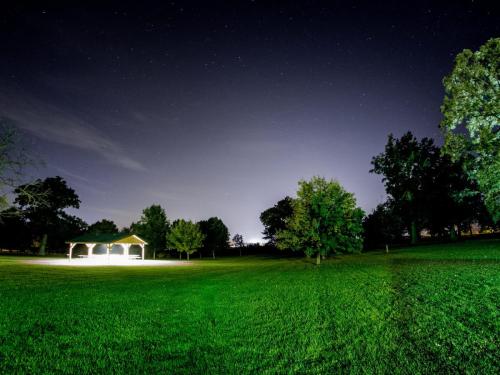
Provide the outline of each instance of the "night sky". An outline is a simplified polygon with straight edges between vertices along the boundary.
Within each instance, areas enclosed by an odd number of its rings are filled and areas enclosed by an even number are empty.
[[[419,137],[430,136],[439,141],[440,106],[443,98],[442,77],[451,71],[454,56],[465,48],[475,49],[492,37],[499,37],[500,17],[492,2],[473,1],[436,6],[433,2],[419,2],[415,6],[403,1],[383,6],[375,2],[282,2],[260,1],[221,2],[137,2],[132,7],[124,2],[79,6],[45,6],[3,5],[0,14],[0,116],[16,123],[31,154],[45,162],[30,173],[35,177],[62,175],[77,192],[83,204],[76,214],[90,223],[106,217],[123,227],[138,219],[143,208],[156,202],[164,206],[170,219],[183,218],[198,220],[218,215],[226,224],[232,234],[241,233],[247,242],[261,239],[260,213],[286,195],[294,195],[298,180],[316,175],[337,179],[350,191],[354,192],[361,207],[368,211],[386,198],[379,176],[369,174],[371,156],[382,152],[389,132],[399,136],[408,129]]]

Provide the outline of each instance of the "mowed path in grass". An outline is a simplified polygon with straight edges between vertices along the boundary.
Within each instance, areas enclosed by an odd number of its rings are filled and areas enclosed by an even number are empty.
[[[305,259],[280,259],[249,257],[195,261],[188,267],[67,267],[24,264],[22,258],[0,257],[0,373],[239,373],[425,373],[442,372],[499,373],[500,291],[500,240],[489,240],[399,250],[389,254],[377,253],[342,256],[326,260],[319,268]]]

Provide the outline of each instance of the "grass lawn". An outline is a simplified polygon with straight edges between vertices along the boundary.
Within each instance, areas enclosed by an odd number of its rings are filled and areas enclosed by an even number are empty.
[[[500,325],[500,240],[488,240],[399,250],[390,254],[374,253],[338,257],[327,260],[319,267],[304,259],[277,259],[250,257],[195,261],[187,267],[63,267],[23,264],[23,258],[0,257],[0,373],[239,373],[436,373],[466,372],[481,374],[500,374],[499,347]]]

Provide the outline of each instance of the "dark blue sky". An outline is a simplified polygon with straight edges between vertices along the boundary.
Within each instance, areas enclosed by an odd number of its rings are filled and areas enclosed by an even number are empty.
[[[451,70],[454,56],[464,48],[476,49],[488,39],[499,36],[499,14],[491,2],[474,1],[446,4],[394,2],[383,5],[378,2],[281,2],[257,1],[225,2],[150,2],[142,1],[130,6],[124,2],[76,6],[10,5],[0,13],[0,115],[18,124],[32,153],[46,162],[32,173],[36,176],[62,175],[77,192],[83,202],[76,214],[90,223],[102,218],[114,219],[121,227],[138,219],[143,208],[155,202],[162,205],[171,219],[182,217],[197,220],[218,215],[233,233],[242,233],[247,241],[260,240],[259,213],[286,195],[294,195],[298,180],[316,175],[337,179],[350,191],[355,193],[360,205],[368,212],[386,196],[379,176],[369,174],[371,157],[382,151],[389,132],[398,136],[409,129],[419,137],[428,136],[441,140],[438,128],[443,92],[441,78]]]

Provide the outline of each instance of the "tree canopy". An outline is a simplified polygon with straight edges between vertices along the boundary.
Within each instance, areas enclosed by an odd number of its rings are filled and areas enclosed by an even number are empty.
[[[391,200],[389,200],[384,203],[380,204],[368,215],[363,219],[364,239],[364,245],[365,249],[371,249],[395,243],[401,242],[402,240],[405,227],[404,223],[401,218],[396,212],[397,210]]]
[[[117,233],[119,232],[118,228],[115,223],[111,220],[106,219],[102,219],[88,226],[87,232],[90,233],[98,235],[101,234],[108,234]]]
[[[280,231],[285,229],[287,220],[292,216],[293,212],[293,199],[287,195],[286,197],[276,203],[273,207],[269,208],[261,213],[260,218],[261,223],[264,227],[263,236],[264,234],[264,239],[268,240],[270,244],[276,244],[276,234]]]
[[[346,191],[338,182],[314,176],[310,181],[300,180],[297,198],[293,200],[293,214],[286,223],[286,228],[277,232],[277,246],[281,249],[290,249],[296,251],[304,251],[307,256],[315,256],[319,265],[321,256],[325,256],[332,252],[351,252],[360,251],[362,247],[362,220],[364,213],[356,204],[356,200],[353,194]]]
[[[184,252],[187,254],[187,258],[189,261],[189,255],[201,248],[203,244],[204,236],[200,229],[198,224],[181,219],[175,221],[167,238],[167,246],[180,252]]]
[[[70,217],[64,211],[65,208],[79,208],[80,202],[79,198],[75,191],[66,184],[66,181],[59,176],[54,177],[49,177],[43,180],[38,179],[34,183],[22,185],[15,189],[16,194],[15,203],[23,210],[23,214],[29,222],[30,227],[39,238],[40,242],[39,251],[40,255],[45,255],[45,248],[47,243],[48,233],[56,231],[57,227],[61,222]],[[31,199],[34,196],[38,196],[42,191],[44,196],[43,201]]]
[[[165,242],[170,226],[165,210],[159,205],[151,205],[143,210],[142,215],[139,221],[131,225],[131,230],[138,235],[144,238],[148,243],[147,247],[153,251],[153,258],[156,258],[156,253],[161,250],[165,249]]]
[[[427,173],[427,180],[424,186],[425,198],[425,204],[423,224],[434,235],[442,236],[448,234],[453,240],[460,232],[460,228],[465,225],[470,226],[470,222],[479,220],[479,213],[484,205],[482,197],[477,191],[477,186],[473,181],[469,180],[463,170],[462,163],[451,160],[448,155],[440,155]]]
[[[369,172],[383,175],[383,182],[387,192],[389,205],[377,209],[374,216],[367,218],[366,224],[370,229],[367,233],[374,238],[376,226],[391,218],[394,224],[386,228],[396,229],[401,220],[408,231],[412,244],[416,242],[421,229],[426,228],[434,235],[449,235],[454,239],[460,232],[460,228],[464,226],[470,226],[471,221],[478,220],[483,213],[481,209],[483,205],[482,195],[478,194],[476,185],[466,177],[463,171],[461,160],[452,160],[448,155],[444,155],[431,138],[416,139],[411,132],[407,132],[399,139],[389,136],[384,152],[376,156],[372,160],[373,169]],[[386,241],[392,237],[383,236]],[[380,227],[379,231],[387,230]]]
[[[424,215],[427,185],[431,181],[428,176],[440,155],[439,150],[434,144],[433,140],[429,138],[424,138],[419,142],[411,132],[407,132],[398,140],[390,133],[384,152],[374,157],[372,161],[373,168],[370,172],[383,175],[382,179],[387,193],[404,220],[410,234],[412,243],[416,242]]]
[[[233,242],[235,246],[239,247],[243,247],[244,245],[243,236],[240,234],[235,234],[232,239]]]
[[[445,97],[441,108],[443,119],[440,126],[445,136],[445,144],[444,151],[450,155],[456,160],[462,158],[465,162],[465,169],[468,173],[469,177],[476,180],[481,191],[484,195],[486,205],[495,221],[500,221],[500,76],[500,37],[489,40],[475,52],[466,49],[456,56],[454,67],[450,75],[444,78]]]
[[[235,234],[232,239],[232,241],[235,247],[237,247],[239,250],[239,254],[241,257],[242,253],[242,250],[244,246],[244,242],[243,237],[241,234]]]
[[[212,253],[212,257],[215,259],[216,251],[227,249],[229,245],[229,239],[230,237],[228,229],[221,219],[217,217],[212,217],[207,220],[203,220],[198,223],[201,231],[204,236],[203,248],[207,251]]]

